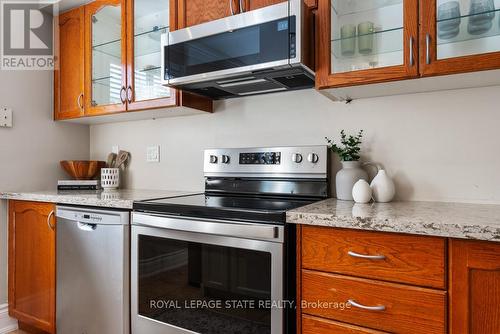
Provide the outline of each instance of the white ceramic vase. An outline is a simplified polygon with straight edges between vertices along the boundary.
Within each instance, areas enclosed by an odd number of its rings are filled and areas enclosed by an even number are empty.
[[[370,185],[372,189],[373,195],[373,199],[377,202],[386,203],[384,202],[389,202],[394,198],[395,192],[395,185],[392,179],[389,177],[384,169],[379,169],[378,173],[372,181]]]
[[[354,184],[361,179],[368,181],[368,174],[361,167],[361,162],[357,161],[342,161],[342,169],[336,173],[336,195],[337,199],[342,200],[353,200],[352,192]]]
[[[370,202],[372,198],[372,190],[369,184],[366,180],[362,179],[359,179],[354,185],[352,191],[353,200],[357,203],[362,203],[362,204]]]

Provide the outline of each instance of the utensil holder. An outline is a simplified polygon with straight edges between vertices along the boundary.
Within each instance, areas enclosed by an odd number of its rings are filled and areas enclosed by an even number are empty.
[[[120,169],[118,168],[102,168],[101,171],[101,187],[105,190],[111,190],[116,189],[119,187],[120,179]]]

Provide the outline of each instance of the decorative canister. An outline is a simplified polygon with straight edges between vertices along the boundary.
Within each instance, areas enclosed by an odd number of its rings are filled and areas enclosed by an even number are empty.
[[[120,177],[120,169],[118,168],[102,168],[101,171],[101,187],[105,190],[111,190],[116,189],[119,187]]]
[[[344,200],[353,200],[352,192],[354,184],[361,179],[368,181],[368,174],[361,167],[361,162],[357,161],[342,161],[342,168],[336,175],[336,195],[337,199]]]

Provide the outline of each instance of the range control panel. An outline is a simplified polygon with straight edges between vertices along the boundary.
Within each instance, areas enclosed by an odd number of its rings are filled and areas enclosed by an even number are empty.
[[[281,161],[281,152],[254,152],[250,153],[239,153],[239,163],[245,165],[279,165]]]
[[[328,148],[324,145],[317,146],[278,147],[256,148],[207,149],[204,153],[204,172],[206,177],[215,176],[245,176],[249,175],[259,177],[308,177],[317,178],[326,177],[327,167]]]

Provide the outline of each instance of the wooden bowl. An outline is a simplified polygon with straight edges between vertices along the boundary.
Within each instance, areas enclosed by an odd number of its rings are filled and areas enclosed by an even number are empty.
[[[106,163],[105,161],[87,161],[81,160],[83,161],[73,160],[65,160],[60,162],[61,167],[74,179],[79,180],[87,180],[94,179],[100,172],[101,168],[105,167]]]

